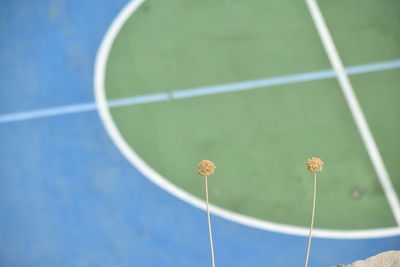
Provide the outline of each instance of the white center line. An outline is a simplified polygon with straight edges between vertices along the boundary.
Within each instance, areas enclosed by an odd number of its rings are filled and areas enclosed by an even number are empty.
[[[390,179],[389,175],[387,171],[380,153],[358,101],[341,60],[320,10],[316,0],[306,0],[306,2],[325,49],[343,92],[346,100],[356,124],[368,153],[371,161],[390,206],[397,224],[400,226],[400,203]]]
[[[167,93],[156,93],[144,95],[139,95],[130,97],[115,99],[107,101],[108,107],[112,108],[137,105],[181,99],[241,91],[296,83],[307,82],[326,79],[335,78],[335,72],[332,70],[317,71],[267,78],[256,80],[252,80],[233,83],[208,86],[174,91]],[[49,108],[26,111],[4,114],[0,115],[0,124],[50,117],[84,112],[95,111],[96,107],[95,103],[80,103],[75,104]],[[396,69],[400,69],[400,59],[353,66],[350,66],[345,69],[348,75],[354,75]]]

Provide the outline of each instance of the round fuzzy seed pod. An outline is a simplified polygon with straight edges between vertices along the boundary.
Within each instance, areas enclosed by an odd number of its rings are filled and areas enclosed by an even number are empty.
[[[316,173],[318,171],[322,171],[323,165],[324,164],[320,158],[309,158],[307,162],[307,169],[312,173]]]
[[[215,164],[212,161],[208,160],[202,160],[198,165],[198,173],[202,176],[209,176],[213,174],[216,168]]]

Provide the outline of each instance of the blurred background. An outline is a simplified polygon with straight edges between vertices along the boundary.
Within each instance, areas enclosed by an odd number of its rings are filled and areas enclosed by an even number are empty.
[[[312,202],[313,178],[304,165],[309,157],[320,157],[324,162],[324,169],[318,176],[316,217],[309,266],[334,266],[351,263],[384,251],[400,249],[400,139],[400,2],[396,0],[333,1],[317,0],[343,65],[343,74],[349,78],[356,101],[350,103],[331,65],[306,1],[290,0],[144,0],[87,1],[44,0],[34,1],[0,0],[0,266],[180,266],[184,267],[211,266],[204,198],[204,181],[197,173],[197,164],[204,159],[212,160],[218,168],[209,183],[216,266],[301,266],[304,262]],[[360,118],[369,126],[360,131]],[[370,142],[364,142],[366,136],[371,136]]]

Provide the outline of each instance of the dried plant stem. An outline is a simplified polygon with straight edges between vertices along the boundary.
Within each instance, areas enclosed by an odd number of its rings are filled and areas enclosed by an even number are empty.
[[[212,267],[215,267],[214,258],[214,253],[212,235],[211,224],[209,207],[208,194],[208,176],[204,176],[205,180],[205,187],[206,203],[206,207],[208,219],[208,223],[209,239],[210,243],[211,255]]]
[[[308,262],[310,249],[312,234],[314,219],[315,210],[316,198],[316,172],[314,172],[314,182],[313,197],[313,201],[312,212],[310,230],[308,240],[307,252],[306,253],[306,258],[305,262],[304,267],[307,267],[308,266]]]

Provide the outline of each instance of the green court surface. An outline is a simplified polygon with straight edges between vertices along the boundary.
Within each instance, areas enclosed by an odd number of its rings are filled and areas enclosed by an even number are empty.
[[[248,80],[325,69],[329,70],[330,66],[315,30],[308,11],[304,3],[296,0],[288,1],[285,6],[278,0],[270,1],[256,0],[252,6],[242,1],[202,1],[184,0],[158,1],[150,0],[143,3],[121,30],[113,46],[108,64],[106,81],[107,95],[109,99],[145,94]]]
[[[386,166],[390,175],[392,178],[392,182],[398,194],[400,194],[400,166],[399,162],[400,154],[400,107],[398,103],[400,99],[400,70],[390,70],[381,72],[352,76],[351,80],[355,88],[359,99],[364,111],[381,152]]]
[[[305,163],[308,157],[317,156],[325,160],[325,169],[318,177],[318,216],[315,227],[331,229],[366,229],[395,226],[395,221],[349,110],[336,78],[268,87],[252,90],[116,108],[111,109],[112,116],[123,137],[134,151],[152,168],[179,187],[202,199],[203,193],[203,181],[196,173],[196,164],[203,159],[211,159],[217,164],[217,171],[210,181],[210,198],[213,204],[238,213],[269,221],[300,226],[308,226],[312,191],[312,175],[306,172]],[[191,88],[330,69],[329,63],[304,1],[288,1],[284,6],[279,0],[245,2],[236,0],[207,1],[181,0],[161,1],[147,0],[127,22],[116,39],[107,64],[106,93],[108,100]],[[329,5],[329,13],[324,13],[345,64],[352,65],[400,58],[400,54],[390,41],[393,36],[385,36],[379,29],[394,19],[383,15],[370,1],[365,1],[363,11],[353,2],[345,8],[345,1],[321,1],[321,9]],[[400,149],[400,133],[398,99],[399,69],[351,76],[351,80],[391,176],[395,187],[400,188],[400,168],[396,162]],[[362,15],[376,14],[378,27],[368,34],[362,30],[350,29],[355,43],[346,43],[351,32],[341,26],[341,19],[351,19],[351,11],[360,13],[359,19],[354,22],[356,28],[370,23]],[[344,16],[336,17],[340,9]],[[363,52],[357,47],[363,44]],[[386,13],[391,13],[388,4]]]
[[[319,0],[318,2],[336,45],[342,60],[345,65],[353,65],[379,61],[398,59],[400,58],[400,18],[399,14],[400,6],[400,1],[396,0],[381,0],[383,1],[369,0],[362,1],[352,0],[348,1],[344,0],[335,1],[327,0]]]

